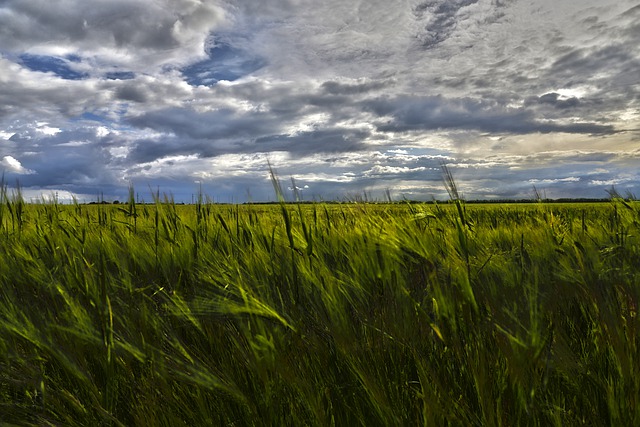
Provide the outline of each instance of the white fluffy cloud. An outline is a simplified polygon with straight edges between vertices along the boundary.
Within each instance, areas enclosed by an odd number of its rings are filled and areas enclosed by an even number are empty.
[[[35,172],[23,167],[20,161],[15,158],[11,156],[4,156],[0,162],[0,166],[3,170],[3,172],[6,172],[18,174],[31,174]]]

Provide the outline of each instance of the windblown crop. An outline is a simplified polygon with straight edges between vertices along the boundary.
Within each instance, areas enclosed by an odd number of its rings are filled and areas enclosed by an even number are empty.
[[[639,295],[640,290],[640,205],[617,199],[608,204],[526,205],[404,204],[215,205],[200,198],[195,205],[181,206],[156,196],[154,205],[127,203],[116,206],[92,205],[25,204],[19,195],[3,188],[0,198],[0,422],[19,425],[134,425],[159,426],[232,425],[497,425],[640,425]]]

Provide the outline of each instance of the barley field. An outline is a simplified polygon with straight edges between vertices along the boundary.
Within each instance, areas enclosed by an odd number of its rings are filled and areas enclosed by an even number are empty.
[[[447,203],[217,205],[200,196],[194,205],[179,205],[156,193],[152,204],[137,204],[133,199],[118,205],[25,204],[18,192],[3,188],[0,199],[0,424],[26,426],[259,426],[263,425],[354,426],[499,426],[640,425],[640,368],[638,303],[640,299],[640,203],[615,198],[610,203],[474,205],[457,200]]]

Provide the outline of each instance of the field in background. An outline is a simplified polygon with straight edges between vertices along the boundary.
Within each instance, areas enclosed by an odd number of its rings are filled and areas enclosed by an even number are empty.
[[[184,426],[207,425],[507,425],[640,425],[639,299],[640,295],[640,204],[619,199],[603,204],[464,205],[460,202],[436,205],[404,204],[214,205],[203,201],[184,207],[156,197],[156,204],[86,205],[26,204],[3,193],[0,205],[0,423],[23,425],[107,425]]]

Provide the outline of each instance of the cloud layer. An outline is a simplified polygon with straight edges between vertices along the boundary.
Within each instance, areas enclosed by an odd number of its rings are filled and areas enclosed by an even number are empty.
[[[550,197],[604,197],[611,186],[639,195],[640,70],[640,7],[634,1],[526,2],[511,0],[370,0],[313,2],[309,0],[239,0],[31,1],[7,0],[0,9],[0,170],[32,194],[104,195],[123,199],[131,182],[139,189],[158,187],[187,202],[199,186],[220,201],[273,200],[266,161],[270,161],[283,177],[294,176],[304,199],[343,199],[366,193],[382,199],[388,189],[394,197],[426,199],[445,196],[439,167],[447,163],[468,198],[531,198],[533,184]]]

